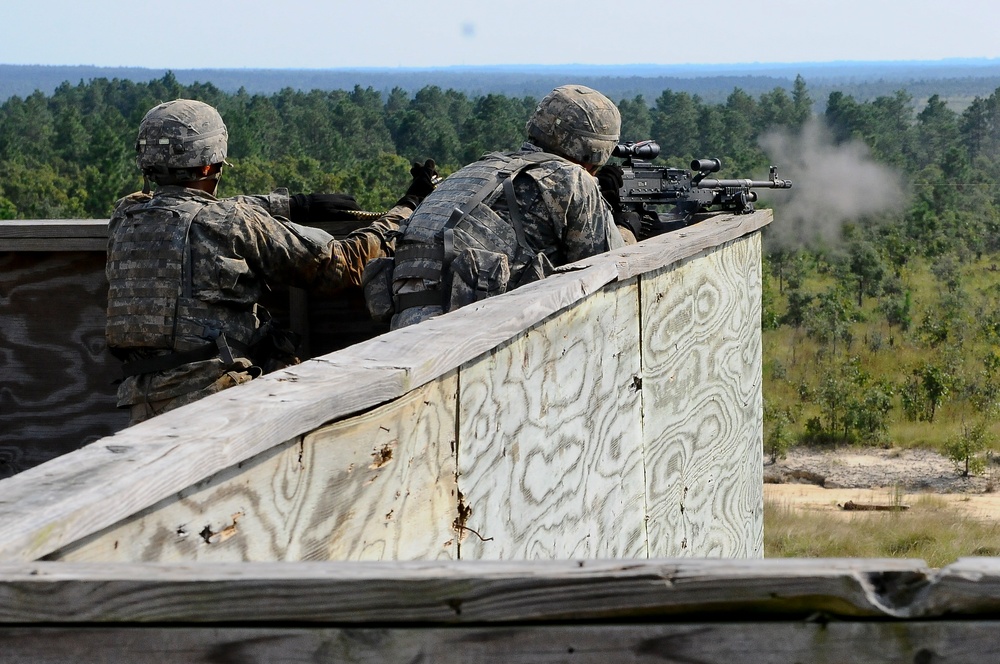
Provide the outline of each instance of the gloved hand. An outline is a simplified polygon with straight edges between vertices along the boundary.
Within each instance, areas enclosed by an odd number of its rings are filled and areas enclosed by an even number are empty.
[[[613,213],[614,218],[616,225],[629,231],[634,239],[637,240],[641,238],[642,230],[641,218],[638,212],[632,211],[622,211]],[[626,243],[629,243],[627,239],[626,237]]]
[[[623,185],[623,170],[621,166],[616,164],[606,164],[599,169],[596,174],[600,191],[602,195],[608,203],[614,212],[621,212],[622,208],[620,194],[620,190]]]
[[[289,198],[291,221],[298,223],[309,223],[327,221],[355,220],[357,217],[349,213],[350,210],[361,210],[353,196],[346,194],[334,193],[336,194],[297,194]]]
[[[405,206],[414,209],[428,194],[434,190],[437,176],[436,164],[433,159],[427,159],[422,165],[417,162],[413,162],[410,172],[413,179],[403,196],[396,204]]]
[[[606,164],[597,171],[596,175],[601,193],[611,208],[614,220],[618,226],[629,230],[635,239],[640,238],[641,222],[639,214],[631,210],[624,210],[621,201],[620,191],[623,185],[623,168],[616,164]]]

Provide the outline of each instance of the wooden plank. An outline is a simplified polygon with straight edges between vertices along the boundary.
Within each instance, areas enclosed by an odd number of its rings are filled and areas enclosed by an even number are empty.
[[[3,377],[0,383],[0,478],[7,477],[71,451],[123,428],[129,419],[126,412],[116,409],[116,387],[113,383],[120,375],[120,362],[108,354],[103,340],[107,290],[104,274],[104,255],[77,252],[65,254],[48,253],[29,255],[0,253],[0,346],[3,350]]]
[[[762,434],[760,303],[760,241],[758,235],[733,241],[673,268],[642,276],[643,392],[643,422],[648,445],[646,474],[651,556],[737,556],[758,557],[763,555]]]
[[[397,397],[412,388],[402,368],[334,368],[313,360],[213,395],[142,423],[0,482],[0,559],[36,559],[116,523],[215,474],[318,427],[328,421]]]
[[[6,250],[6,246],[3,242],[9,239],[20,238],[48,238],[52,239],[71,238],[102,238],[106,247],[108,219],[59,219],[57,220],[8,220],[0,221],[0,251]]]
[[[927,615],[952,615],[961,616],[1000,615],[1000,558],[992,557],[970,557],[963,558],[941,570],[923,598],[923,613]]]
[[[648,272],[658,270],[738,238],[750,235],[772,222],[774,213],[770,210],[760,210],[751,214],[743,215],[718,214],[686,228],[657,236],[606,254],[617,262],[619,279],[624,280]]]
[[[533,624],[571,620],[579,622],[612,621],[633,622],[638,619],[705,620],[750,616],[772,619],[802,619],[819,614],[837,617],[899,618],[909,616],[908,606],[920,599],[932,576],[920,560],[745,560],[677,559],[654,561],[575,560],[555,561],[448,561],[228,563],[207,562],[187,565],[118,563],[113,565],[63,562],[0,563],[0,624],[147,623],[242,623],[269,624],[300,621],[337,624]]]
[[[50,555],[51,560],[109,562],[148,561],[166,562],[427,559],[456,557],[458,548],[453,523],[457,516],[454,430],[457,375],[452,375],[418,389],[385,406],[323,428],[301,440],[295,439],[194,485],[111,528]]]
[[[0,221],[0,252],[44,252],[83,251],[106,252],[108,219],[90,220],[77,219],[75,220],[10,220]]]
[[[612,285],[487,355],[462,367],[460,384],[459,481],[465,516],[461,555],[463,559],[633,558],[647,557],[639,395],[635,385],[639,375],[638,301],[636,280]]]
[[[102,261],[106,253],[107,243],[106,238],[63,238],[56,237],[48,239],[30,238],[22,238],[0,239],[0,252],[89,252],[100,253]]]
[[[724,664],[741,661],[757,664],[785,664],[792,662],[888,664],[994,664],[1000,657],[1000,644],[994,636],[1000,621],[987,620],[964,622],[874,623],[779,623],[765,622],[605,625],[567,625],[544,627],[390,628],[355,629],[310,627],[125,628],[0,628],[0,646],[7,664],[53,664],[59,662],[121,662],[215,664],[219,662],[307,664],[341,662],[381,664],[424,662],[465,664],[550,663],[636,664],[649,662]]]

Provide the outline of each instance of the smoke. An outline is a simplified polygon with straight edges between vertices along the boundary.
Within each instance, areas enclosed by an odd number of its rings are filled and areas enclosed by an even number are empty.
[[[902,175],[892,168],[876,163],[864,143],[856,140],[836,145],[832,135],[820,119],[812,118],[796,135],[786,130],[772,132],[760,137],[760,145],[773,163],[778,166],[778,177],[792,180],[793,188],[789,190],[757,190],[760,195],[774,210],[775,220],[768,229],[769,240],[781,246],[796,248],[840,243],[842,225],[874,215],[902,210],[907,198]]]

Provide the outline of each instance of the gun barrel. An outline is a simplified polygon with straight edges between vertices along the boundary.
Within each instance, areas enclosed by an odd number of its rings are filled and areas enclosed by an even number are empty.
[[[783,180],[779,179],[771,180],[731,179],[702,179],[696,183],[692,182],[692,185],[699,188],[758,188],[785,189],[793,187],[791,180]]]

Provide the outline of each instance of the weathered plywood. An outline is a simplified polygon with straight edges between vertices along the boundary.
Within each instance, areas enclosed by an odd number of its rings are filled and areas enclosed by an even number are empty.
[[[120,377],[120,363],[106,352],[104,333],[107,287],[104,275],[104,254],[78,252],[17,254],[0,252],[0,428],[0,478],[8,477],[119,430],[127,424],[128,414],[116,408],[116,388],[113,382]]]
[[[453,523],[458,514],[455,482],[454,425],[457,378],[453,375],[415,391],[383,407],[321,429],[301,439],[293,440],[203,481],[105,531],[52,554],[49,559],[71,561],[178,561],[369,560],[456,557],[457,545]]]
[[[627,558],[646,557],[645,516],[639,401],[638,304],[636,281],[611,285],[460,370],[459,484],[468,518],[460,556],[464,559],[517,559],[587,557]]]
[[[102,258],[107,246],[107,220],[9,220],[0,222],[0,252],[68,252],[89,251],[101,252]]]
[[[719,213],[683,229],[659,235],[612,252],[607,255],[616,262],[619,280],[655,271],[723,245],[733,240],[753,234],[774,220],[772,210],[759,210],[751,214],[736,215]]]
[[[760,240],[757,234],[724,245],[679,265],[641,277],[642,309],[643,419],[646,442],[646,482],[651,556],[763,556],[761,345],[760,326]]]
[[[545,280],[422,323],[264,377],[165,414],[0,483],[0,560],[32,560],[68,547],[265,452],[291,444],[328,423],[396,399],[471,362],[493,362],[492,353],[554,314],[587,321],[572,324],[577,335],[614,300],[600,290],[621,277],[661,268],[692,255],[718,238],[738,237],[769,222],[769,214],[711,219],[690,236],[638,245],[582,261]],[[601,360],[577,352],[597,336],[576,342],[555,324],[548,351],[564,347],[570,360],[554,355],[557,371],[527,357],[506,359],[512,377],[556,374],[555,386],[565,372],[587,376],[578,394],[593,388],[594,399],[585,415],[579,413],[586,400],[565,406],[568,427],[537,419],[555,414],[548,403],[554,398],[545,391],[522,400],[531,427],[555,439],[559,457],[532,456],[557,468],[579,456],[582,463],[592,463],[587,472],[606,473],[598,482],[609,493],[578,491],[579,524],[610,525],[610,531],[593,530],[557,555],[635,555],[643,549],[641,530],[628,520],[608,521],[629,511],[643,454],[624,454],[630,426],[640,420],[627,410],[639,402],[633,393],[649,379],[670,381],[671,372],[661,372],[659,359],[637,381],[631,366],[637,347],[633,341],[614,347],[623,337],[606,337]],[[703,490],[697,501],[713,514],[736,510],[724,521],[711,521],[698,533],[700,550],[716,555],[759,555],[732,547],[727,538],[746,532],[759,543],[759,519],[747,521],[744,511],[758,508],[755,496],[723,493],[717,496]],[[532,526],[534,545],[521,551],[528,556],[556,555],[546,526]],[[641,411],[657,432],[663,428],[655,413],[677,419],[687,414],[652,402]],[[718,450],[714,457],[728,471],[724,455],[743,451],[709,439],[715,430],[709,425],[701,442]],[[566,441],[582,441],[586,431],[599,436],[585,452]],[[500,404],[508,401],[496,382],[483,392]],[[526,484],[515,489],[534,500],[545,486]],[[742,377],[718,374],[720,382],[737,380],[738,388],[720,387],[743,396]],[[207,532],[228,532],[229,523],[218,517]],[[579,465],[562,467],[568,478],[582,477]],[[492,509],[479,508],[471,501],[473,515],[494,517]],[[642,286],[642,316],[651,310]],[[664,445],[653,444],[646,452],[663,454]],[[759,400],[759,378],[757,383],[747,398]],[[643,355],[650,340],[637,334]],[[630,293],[630,287],[613,286],[609,292]],[[457,430],[472,422],[463,413]],[[733,485],[755,478],[731,477]],[[470,496],[477,481],[470,470]],[[634,314],[621,309],[621,322]],[[729,366],[724,358],[712,366]],[[615,302],[610,312],[627,304]],[[654,491],[646,499],[661,500]],[[479,529],[467,520],[464,527]],[[470,546],[469,529],[464,544]]]
[[[570,662],[588,664],[676,663],[721,664],[748,662],[755,664],[783,664],[805,662],[820,664],[993,664],[1000,659],[1000,644],[995,637],[1000,622],[987,620],[964,622],[866,623],[786,623],[760,622],[610,625],[564,625],[544,627],[400,628],[370,627],[366,629],[310,628],[251,628],[230,626],[214,628],[0,628],[0,644],[6,664],[53,664],[57,662],[121,662],[215,664],[219,662],[305,664],[330,664],[342,662],[381,664],[432,662],[439,664],[553,664]]]
[[[607,263],[551,278],[511,293],[509,299],[494,298],[449,314],[262,377],[169,412],[8,479],[0,483],[0,559],[36,559],[96,533],[204,479],[335,420],[395,399],[484,353],[551,314],[596,291],[614,278],[614,264]],[[492,309],[513,306],[518,315],[498,321]]]

